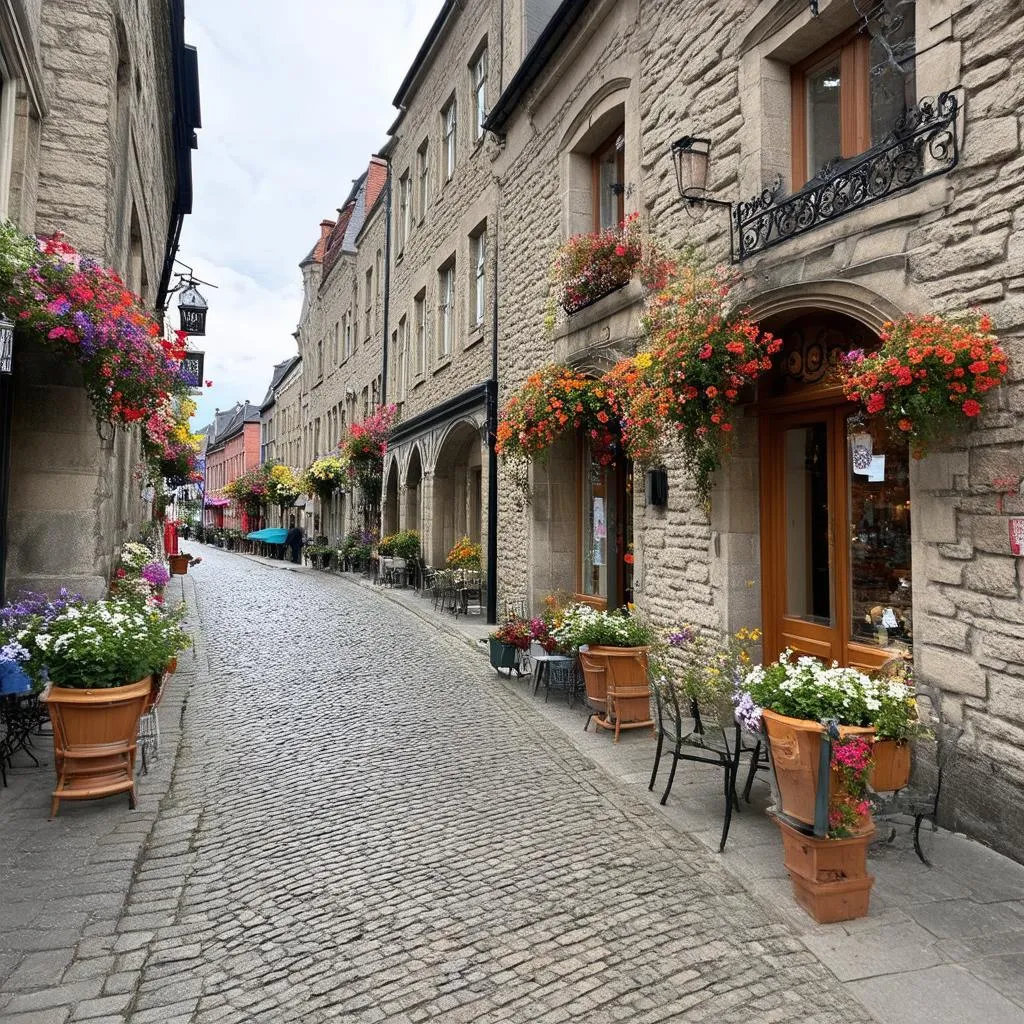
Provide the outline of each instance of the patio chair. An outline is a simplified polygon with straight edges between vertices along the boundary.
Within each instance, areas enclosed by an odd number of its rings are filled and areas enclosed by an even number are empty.
[[[724,817],[719,852],[725,851],[733,809],[740,810],[734,787],[743,753],[750,752],[751,758],[744,796],[749,802],[749,791],[758,768],[768,767],[760,740],[754,740],[752,746],[733,716],[731,704],[705,708],[704,716],[697,702],[680,695],[672,685],[663,681],[654,686],[658,737],[649,789],[653,791],[659,771],[665,740],[671,744],[672,764],[667,784],[660,801],[665,806],[673,785],[678,764],[682,760],[720,767],[723,773]]]
[[[484,581],[480,570],[464,570],[462,580],[458,588],[458,600],[454,609],[455,614],[464,614],[468,616],[471,600],[475,601],[478,610],[482,609],[484,586]]]

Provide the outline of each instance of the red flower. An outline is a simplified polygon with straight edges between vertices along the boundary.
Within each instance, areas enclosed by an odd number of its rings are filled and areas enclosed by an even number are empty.
[[[878,392],[875,392],[870,395],[866,404],[867,413],[872,415],[878,413],[885,407],[886,403],[884,395]]]
[[[968,399],[963,403],[962,408],[965,415],[972,418],[977,416],[981,412],[981,407],[979,403],[973,399]]]
[[[713,352],[713,347],[709,344],[705,344],[698,353],[701,360],[706,360],[710,358]]]

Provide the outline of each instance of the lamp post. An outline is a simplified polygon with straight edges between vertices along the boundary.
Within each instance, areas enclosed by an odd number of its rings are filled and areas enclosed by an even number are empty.
[[[181,330],[188,335],[199,337],[205,336],[205,329],[208,306],[207,300],[200,293],[195,281],[190,280],[181,294],[179,300],[179,309]]]

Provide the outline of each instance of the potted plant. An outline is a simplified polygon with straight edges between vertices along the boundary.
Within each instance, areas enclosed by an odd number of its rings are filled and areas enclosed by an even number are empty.
[[[510,675],[513,670],[520,676],[520,663],[523,655],[529,648],[531,640],[530,624],[514,616],[509,619],[498,629],[489,634],[489,657],[491,666],[497,670],[508,669]]]
[[[650,708],[649,663],[649,648],[656,638],[654,630],[647,623],[622,611],[602,611],[580,602],[561,611],[561,623],[554,631],[553,636],[561,648],[577,652],[594,721],[599,727],[614,730],[616,743],[621,729],[654,726]]]
[[[111,599],[89,603],[71,603],[55,614],[33,616],[23,622],[17,637],[29,654],[24,666],[35,684],[47,686],[41,699],[47,704],[53,728],[57,784],[53,794],[51,816],[56,815],[61,799],[90,799],[127,791],[130,805],[135,806],[134,769],[138,722],[150,699],[153,675],[164,671],[170,660],[191,643],[180,624],[181,612],[168,614],[161,609],[124,600]]]
[[[168,556],[168,560],[170,567],[170,573],[173,575],[186,575],[192,558],[186,553],[173,554]]]
[[[852,668],[828,667],[810,656],[793,659],[787,650],[773,665],[755,667],[745,678],[738,699],[737,718],[748,727],[760,724],[769,741],[777,809],[775,815],[784,842],[786,867],[792,879],[796,899],[818,922],[843,920],[867,914],[872,878],[866,872],[866,850],[875,832],[866,791],[874,763],[872,753],[877,731],[884,728],[887,738],[909,734],[917,720],[916,705],[911,688],[898,679],[872,679]]]
[[[446,566],[450,569],[480,569],[482,552],[480,544],[471,542],[468,537],[462,537],[450,550],[446,559]]]

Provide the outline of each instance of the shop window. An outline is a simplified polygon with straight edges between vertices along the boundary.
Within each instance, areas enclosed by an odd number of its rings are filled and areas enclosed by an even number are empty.
[[[857,156],[883,140],[892,130],[901,114],[916,104],[914,43],[915,29],[914,4],[901,4],[897,18],[873,19],[841,35],[791,68],[793,177],[794,188],[800,188],[828,163]]]

